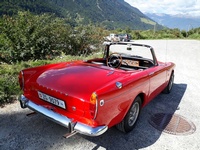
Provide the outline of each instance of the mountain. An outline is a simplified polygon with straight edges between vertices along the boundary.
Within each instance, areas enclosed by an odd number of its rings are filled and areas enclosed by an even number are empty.
[[[34,13],[38,14],[43,13],[53,13],[60,17],[68,17],[72,19],[79,23],[85,24],[92,23],[100,25],[105,27],[109,29],[114,29],[119,28],[124,29],[128,28],[133,29],[139,29],[144,30],[149,29],[153,29],[156,24],[157,29],[162,29],[163,27],[142,13],[141,11],[125,2],[124,0],[0,0],[0,15],[6,14],[11,15],[16,14],[18,10],[22,11],[27,10]]]
[[[197,28],[200,27],[200,17],[196,17],[184,15],[174,15],[160,14],[156,14],[146,13],[146,15],[150,18],[154,20],[160,24],[169,28],[177,28],[181,30],[185,30],[187,31],[193,28]]]

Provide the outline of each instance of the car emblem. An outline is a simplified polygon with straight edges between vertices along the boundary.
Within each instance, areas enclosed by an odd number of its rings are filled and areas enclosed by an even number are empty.
[[[122,83],[120,82],[116,82],[116,88],[117,86],[120,90],[122,87]]]

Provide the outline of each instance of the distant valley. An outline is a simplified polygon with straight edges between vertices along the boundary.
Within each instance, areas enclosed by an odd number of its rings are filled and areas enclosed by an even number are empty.
[[[187,31],[191,29],[200,27],[200,17],[185,16],[181,15],[174,15],[160,14],[146,13],[147,16],[160,24],[169,28],[177,28],[181,30],[185,30]]]

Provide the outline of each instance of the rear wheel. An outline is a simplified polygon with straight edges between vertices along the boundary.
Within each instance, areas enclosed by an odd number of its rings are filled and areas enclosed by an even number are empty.
[[[171,92],[173,86],[174,80],[174,74],[172,71],[172,73],[169,80],[168,84],[164,90],[163,89],[163,93],[168,94]]]
[[[137,96],[134,101],[132,105],[126,115],[124,119],[118,124],[116,126],[119,130],[126,133],[131,131],[134,128],[137,121],[138,117],[140,113],[141,105],[141,98],[138,96]]]

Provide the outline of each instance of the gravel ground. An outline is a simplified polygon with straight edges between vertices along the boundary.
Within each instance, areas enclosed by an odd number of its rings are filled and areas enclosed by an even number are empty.
[[[172,92],[169,94],[160,94],[142,110],[138,123],[133,131],[127,134],[122,133],[113,127],[104,134],[98,137],[88,137],[83,135],[77,134],[67,139],[63,138],[62,135],[66,133],[67,129],[39,115],[26,116],[26,114],[32,112],[27,109],[21,109],[18,102],[8,105],[4,108],[0,108],[0,150],[55,150],[53,149],[62,150],[85,150],[124,149],[163,150],[200,150],[200,128],[199,130],[200,122],[200,82],[199,78],[200,72],[200,41],[194,40],[149,40],[147,41],[139,41],[139,42],[151,45],[155,48],[158,60],[163,61],[171,61],[176,63],[175,78],[175,83]],[[175,113],[185,117],[196,125],[196,130],[193,134],[187,135],[174,135],[159,131],[149,124],[149,120],[154,113]]]

